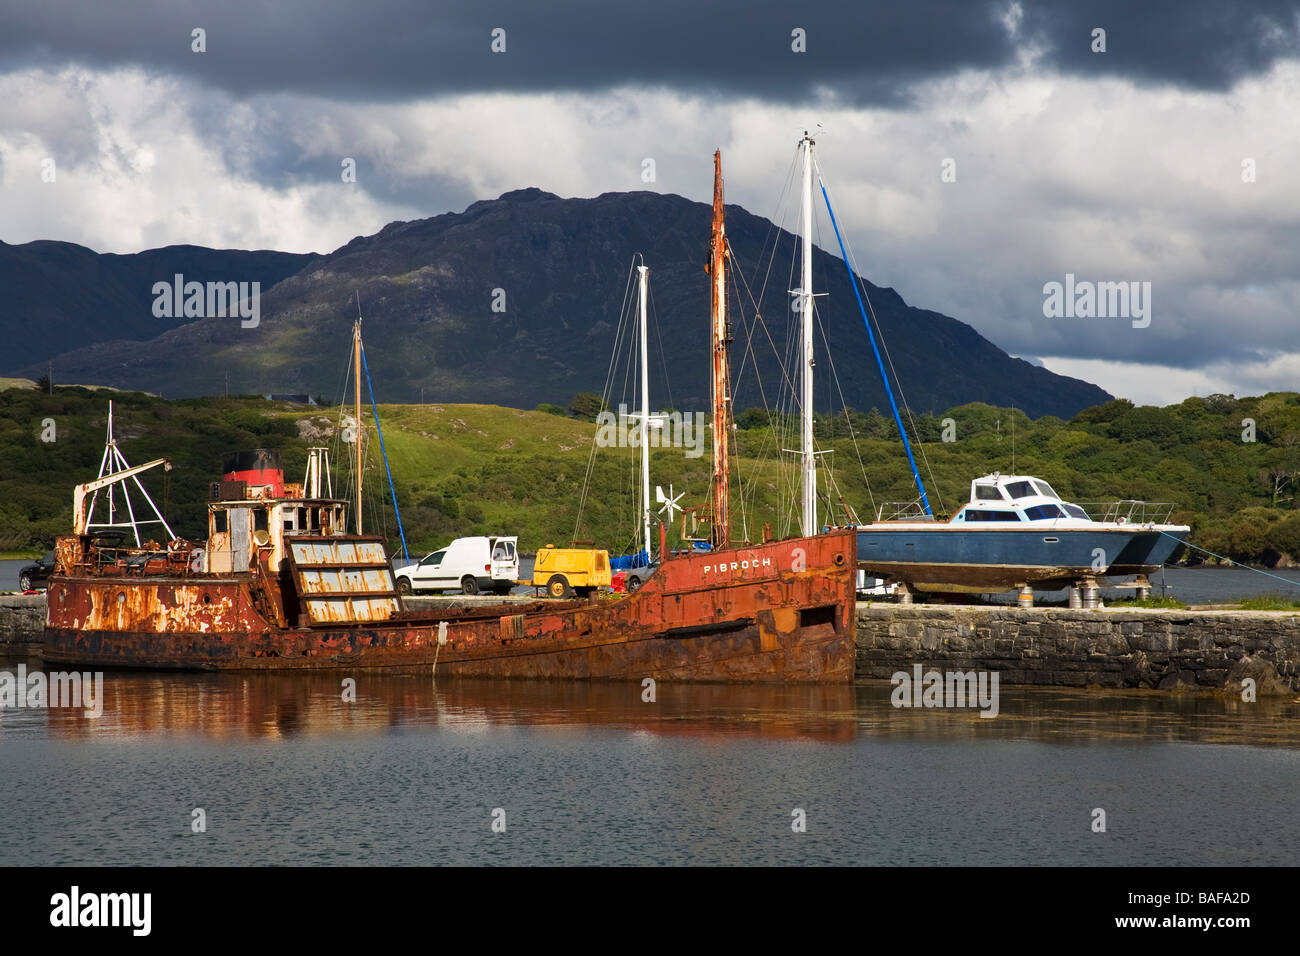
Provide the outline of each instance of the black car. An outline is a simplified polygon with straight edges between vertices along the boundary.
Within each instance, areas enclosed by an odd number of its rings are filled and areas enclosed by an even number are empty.
[[[34,564],[24,566],[19,573],[19,589],[23,591],[46,588],[54,566],[54,551],[49,551]]]

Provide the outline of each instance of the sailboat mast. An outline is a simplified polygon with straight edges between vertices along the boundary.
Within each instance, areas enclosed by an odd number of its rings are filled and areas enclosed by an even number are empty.
[[[712,337],[712,390],[713,438],[712,525],[711,543],[716,549],[729,545],[728,483],[729,467],[730,407],[728,358],[729,328],[726,312],[726,266],[727,248],[724,223],[724,207],[720,149],[714,155],[715,165],[712,230],[710,244],[710,276],[712,280],[711,311]]]
[[[361,351],[361,319],[360,314],[354,324],[354,337],[355,423],[355,459],[356,493],[355,534],[362,535],[362,492],[363,470],[363,451],[362,447],[363,425],[361,410],[361,398],[360,379],[362,374]]]
[[[648,558],[651,550],[650,531],[650,509],[648,436],[649,432],[648,366],[647,343],[647,306],[646,301],[648,268],[641,264],[638,268],[639,298],[639,317],[641,394],[640,433],[641,457],[643,546]]]
[[[806,133],[801,144],[804,160],[802,214],[802,259],[799,301],[802,324],[802,362],[801,366],[802,406],[802,462],[803,482],[801,533],[806,536],[815,535],[817,528],[816,501],[816,465],[813,441],[813,356],[812,227],[812,163],[811,150],[813,142]]]

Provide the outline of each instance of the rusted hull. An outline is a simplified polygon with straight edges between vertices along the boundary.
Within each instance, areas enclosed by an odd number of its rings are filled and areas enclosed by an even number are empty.
[[[253,575],[163,580],[56,576],[50,585],[44,656],[49,663],[102,667],[261,670],[436,669],[437,673],[492,677],[750,682],[842,682],[852,680],[854,655],[853,531],[669,559],[639,591],[621,598],[585,604],[502,606],[465,613],[411,616],[380,623],[289,628],[272,624]]]

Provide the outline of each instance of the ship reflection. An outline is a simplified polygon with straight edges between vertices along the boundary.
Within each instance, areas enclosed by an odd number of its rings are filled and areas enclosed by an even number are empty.
[[[270,738],[341,733],[396,732],[436,726],[466,730],[507,725],[577,725],[696,737],[742,735],[758,738],[848,741],[856,734],[856,699],[853,686],[791,685],[786,687],[658,684],[650,701],[648,689],[634,682],[560,682],[356,674],[354,687],[344,684],[345,675],[256,674],[246,675],[106,673],[104,714],[95,719],[78,710],[52,709],[46,712],[50,736],[196,734],[217,738]]]
[[[95,719],[76,709],[0,712],[0,737],[29,733],[61,738],[199,736],[210,738],[267,739],[344,734],[420,732],[441,729],[472,733],[502,726],[544,726],[643,733],[655,736],[797,740],[838,743],[877,738],[998,740],[1015,739],[1067,745],[1086,745],[1104,742],[1181,742],[1300,746],[1300,701],[1285,698],[1246,703],[1232,697],[1020,687],[1002,687],[998,716],[982,719],[978,709],[894,707],[888,681],[869,681],[851,685],[745,686],[659,683],[652,699],[639,683],[499,680],[356,674],[354,701],[343,674],[182,674],[105,673],[105,712]]]

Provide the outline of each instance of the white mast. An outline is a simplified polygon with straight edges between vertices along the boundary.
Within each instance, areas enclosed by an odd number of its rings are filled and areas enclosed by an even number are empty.
[[[816,501],[816,463],[813,445],[813,370],[814,360],[812,269],[812,161],[811,150],[813,143],[806,132],[801,144],[804,159],[802,217],[802,262],[799,301],[802,324],[802,467],[803,473],[802,532],[803,536],[813,536],[817,530]]]
[[[647,314],[646,297],[648,268],[642,264],[638,267],[639,299],[641,399],[640,428],[643,523],[643,543],[648,559],[651,551],[650,532],[651,513],[650,502],[648,441],[649,427],[647,330]]]

